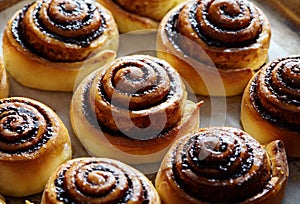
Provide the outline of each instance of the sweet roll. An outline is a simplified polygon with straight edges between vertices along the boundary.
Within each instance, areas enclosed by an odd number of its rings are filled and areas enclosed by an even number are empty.
[[[110,12],[98,3],[80,0],[39,0],[25,6],[13,15],[13,16],[8,22],[3,37],[3,54],[5,69],[19,82],[25,86],[44,90],[65,91],[73,91],[78,73],[85,76],[93,70],[114,59],[118,45],[118,31],[114,20]]]
[[[176,141],[165,157],[158,172],[155,182],[155,186],[161,198],[163,203],[169,204],[186,203],[276,203],[281,203],[285,189],[288,176],[288,168],[286,155],[283,143],[279,139],[270,143],[265,147],[260,144],[249,135],[240,129],[228,127],[213,127],[201,129],[197,132],[185,136]]]
[[[163,18],[158,29],[157,38],[157,45],[158,57],[165,59],[174,66],[191,87],[193,92],[200,95],[229,96],[241,94],[249,81],[253,75],[255,69],[259,69],[267,60],[271,34],[271,28],[268,20],[264,13],[256,6],[252,3],[245,0],[193,0],[191,1],[185,1],[173,9]],[[208,81],[216,79],[217,76],[223,81],[224,90],[213,83],[208,86]]]
[[[71,158],[72,154],[70,139],[67,129],[56,113],[46,105],[32,99],[19,97],[13,97],[0,100],[0,193],[6,196],[22,197],[38,193],[42,191],[51,173],[62,163]]]
[[[252,135],[259,141],[264,144],[276,139],[280,139],[284,142],[286,149],[288,155],[294,157],[300,157],[299,143],[300,133],[300,61],[300,56],[290,56],[274,60],[263,67],[252,79],[249,83],[243,95],[241,109],[241,122],[245,131]]]
[[[176,70],[163,60],[146,55],[132,55],[119,58],[105,68],[99,70],[90,75],[79,85],[72,98],[70,113],[72,127],[75,133],[89,153],[94,156],[103,157],[108,157],[120,160],[126,163],[147,163],[160,161],[166,149],[175,139],[185,133],[198,129],[199,123],[199,110],[201,103],[195,103],[187,99],[187,95],[184,84]]]
[[[160,204],[160,199],[153,185],[147,177],[137,170],[119,161],[105,158],[94,158],[77,158],[69,161],[63,164],[53,173],[48,182],[42,196],[41,204],[70,203],[88,203],[92,204],[101,203],[139,203]]]

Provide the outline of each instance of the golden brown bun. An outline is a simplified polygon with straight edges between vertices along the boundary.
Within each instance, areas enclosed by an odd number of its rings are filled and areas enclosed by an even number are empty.
[[[19,97],[13,97],[0,100],[0,177],[0,193],[6,196],[22,197],[38,193],[42,191],[51,173],[62,163],[71,158],[72,154],[70,140],[68,132],[65,126],[55,112],[45,105],[41,103],[31,99]]]
[[[183,2],[174,8],[163,18],[158,29],[157,38],[157,53],[160,58],[165,59],[178,70],[178,71],[191,87],[193,92],[200,95],[229,96],[240,94],[243,92],[246,85],[253,75],[253,71],[261,67],[267,61],[271,32],[270,25],[266,17],[261,10],[248,1],[242,1],[243,7],[241,10],[235,1],[214,1],[208,0],[198,4],[196,0]],[[239,16],[235,18],[230,18],[230,16]],[[249,16],[249,11],[251,11],[251,19]],[[224,15],[217,15],[220,13],[224,13]],[[230,8],[225,10],[222,8]],[[221,80],[222,83],[217,82]]]
[[[200,203],[268,203],[270,204],[281,203],[284,194],[289,172],[285,150],[282,142],[278,140],[270,143],[265,148],[250,136],[241,130],[229,127],[213,127],[201,129],[198,132],[188,135],[177,140],[166,155],[158,172],[155,182],[155,186],[161,198],[162,202],[167,204]]]
[[[160,161],[170,144],[177,138],[191,131],[197,130],[199,126],[199,110],[201,103],[196,104],[186,99],[187,95],[183,84],[178,73],[169,64],[162,60],[157,58],[145,55],[131,55],[133,56],[122,57],[117,59],[111,64],[102,70],[97,71],[90,75],[79,85],[72,98],[70,113],[72,127],[75,133],[83,145],[91,155],[101,157],[108,157],[120,160],[126,163],[136,164],[156,162]]]
[[[25,86],[44,90],[65,91],[73,91],[75,82],[77,78],[78,73],[85,76],[104,64],[114,59],[118,45],[118,32],[117,27],[111,13],[99,4],[87,3],[83,5],[84,11],[71,4],[64,0],[43,2],[40,0],[27,7],[27,6],[20,10],[10,19],[4,32],[2,45],[4,62],[5,67],[12,77]],[[73,12],[79,15],[71,15],[69,17],[58,11],[63,7],[68,8],[70,13]],[[35,16],[35,11],[40,13],[37,21]],[[94,6],[88,7],[86,6],[90,4]],[[93,17],[88,20],[87,16]],[[97,9],[92,10],[96,5]]]
[[[78,158],[68,161],[57,168],[50,178],[44,190],[41,203],[44,204],[69,203],[139,203],[160,204],[160,199],[152,183],[147,177],[137,170],[119,161],[105,158]]]
[[[9,93],[9,83],[6,71],[4,67],[2,62],[2,58],[0,56],[0,98],[3,98],[8,97]]]
[[[264,66],[252,79],[249,83],[243,95],[241,109],[241,122],[245,131],[249,133],[261,143],[264,144],[277,139],[281,140],[284,142],[288,156],[295,157],[300,157],[300,127],[300,112],[299,108],[300,86],[299,72],[300,64],[300,56],[290,56],[288,57],[275,60]]]
[[[1,194],[0,197],[0,204],[6,204],[5,199]]]
[[[101,4],[111,11],[118,25],[118,28],[121,33],[125,33],[133,31],[142,30],[153,29],[157,29],[160,21],[167,12],[176,5],[183,0],[145,0],[141,1],[133,0],[96,0]]]

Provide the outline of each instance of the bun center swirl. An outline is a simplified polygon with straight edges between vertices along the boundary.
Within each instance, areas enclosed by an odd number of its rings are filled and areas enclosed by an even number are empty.
[[[39,126],[38,121],[33,119],[32,117],[33,117],[30,113],[30,112],[27,113],[21,110],[15,109],[17,110],[10,110],[0,115],[0,124],[1,122],[0,129],[0,133],[3,139],[4,139],[10,142],[15,142],[21,138],[34,132],[38,127]],[[45,125],[45,122],[42,117],[43,124],[44,123]],[[25,139],[27,138],[22,138]]]
[[[56,186],[57,200],[67,202],[65,203],[73,202],[96,203],[128,203],[126,202],[140,203],[147,202],[149,198],[147,194],[149,187],[146,185],[145,180],[138,176],[134,172],[124,165],[118,163],[106,161],[99,159],[88,159],[84,161],[80,159],[70,163],[61,169],[58,176],[54,182]]]
[[[201,175],[207,178],[214,179],[223,179],[234,178],[239,176],[243,174],[243,172],[247,172],[252,165],[253,161],[252,150],[240,141],[236,140],[231,137],[227,135],[222,135],[222,137],[218,137],[212,133],[213,134],[208,134],[204,137],[200,137],[190,148],[188,156],[188,161],[194,161],[199,160],[196,164],[197,168],[195,168]],[[192,163],[191,163],[191,165],[196,165]]]
[[[103,39],[100,41],[99,39],[109,27],[106,22],[108,22],[111,17],[109,15],[99,4],[92,2],[80,0],[39,0],[23,8],[15,19],[12,25],[12,32],[17,42],[34,53],[48,60],[56,62],[68,62],[81,61],[87,58],[93,49],[102,43]]]
[[[30,103],[19,100],[8,99],[8,100],[0,102],[0,152],[9,153],[28,153],[33,152],[41,147],[45,143],[48,141],[51,136],[52,132],[52,125],[45,111],[38,106]]]
[[[132,60],[115,65],[117,66],[112,66],[106,74],[103,79],[103,88],[109,100],[117,106],[122,106],[126,108],[132,109],[136,110],[145,108],[151,106],[155,105],[161,101],[165,100],[170,91],[170,80],[164,66],[156,62],[146,59],[144,60]]]
[[[250,4],[245,1],[233,0],[217,0],[215,1],[199,1],[192,6],[190,12],[189,16],[189,20],[194,30],[198,35],[198,36],[206,41],[215,45],[224,45],[233,47],[238,46],[252,42],[257,38],[261,29],[261,24],[259,14],[255,8]]]
[[[194,47],[190,47],[195,43],[204,48],[206,46],[226,47],[231,48],[240,47],[244,47],[249,45],[257,40],[262,30],[263,19],[258,9],[250,2],[238,0],[197,0],[188,2],[175,12],[169,19],[166,27],[166,31],[173,45],[181,45],[176,49],[181,49],[190,56],[199,58],[199,54],[193,52]],[[188,42],[185,37],[189,38],[192,42]]]
[[[186,138],[184,142],[179,144],[173,159],[173,171],[177,183],[185,189],[187,193],[200,200],[204,200],[207,202],[238,202],[255,195],[263,189],[269,180],[271,176],[270,164],[268,160],[268,155],[258,142],[255,141],[244,133],[238,130],[220,129],[215,128],[211,130],[205,130]],[[243,192],[247,188],[247,195]],[[214,196],[210,195],[214,192]]]
[[[274,84],[277,84],[278,86],[277,90],[283,92],[283,94],[285,94],[293,96],[299,101],[300,101],[299,89],[300,85],[300,59],[296,60],[291,60],[282,63],[282,68],[277,75],[275,70],[272,75],[272,77],[274,80]],[[283,84],[282,86],[279,84]],[[277,66],[280,67],[280,66],[281,65]],[[286,86],[283,85],[286,84]]]
[[[212,22],[215,26],[221,29],[232,30],[238,30],[243,28],[249,25],[251,20],[250,16],[251,14],[247,6],[238,2],[233,2],[230,0],[215,0],[208,6],[207,19]]]
[[[76,21],[85,19],[87,16],[88,8],[84,2],[82,1],[73,2],[69,1],[65,2],[61,2],[57,0],[51,2],[49,9],[49,13],[51,18],[56,21],[62,23],[68,22],[71,23],[76,23]]]
[[[96,6],[92,4],[88,4],[81,0],[71,1],[52,0],[49,4],[43,3],[39,13],[39,20],[47,30],[51,31],[57,35],[68,38],[68,37],[75,38],[88,35],[97,30],[102,24],[100,15],[98,11]]]

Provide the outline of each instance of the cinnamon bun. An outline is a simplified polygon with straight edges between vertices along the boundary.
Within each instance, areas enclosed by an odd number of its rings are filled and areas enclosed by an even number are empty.
[[[0,56],[0,98],[3,98],[8,97],[9,93],[9,83],[7,75],[6,70],[4,67],[2,62],[2,58]]]
[[[280,58],[273,61],[264,66],[252,79],[249,83],[243,95],[241,109],[241,122],[245,131],[252,135],[259,141],[264,144],[276,139],[280,139],[284,142],[288,156],[296,157],[300,157],[299,143],[300,133],[300,61],[300,56],[289,56],[284,58]]]
[[[5,199],[0,193],[0,204],[5,204],[6,202],[5,203]]]
[[[119,160],[126,163],[135,164],[157,162],[161,160],[169,145],[178,137],[191,131],[199,129],[199,110],[201,103],[195,103],[187,99],[187,94],[183,83],[178,73],[166,61],[147,55],[133,55],[119,58],[102,70],[96,71],[85,79],[78,87],[73,96],[71,103],[70,116],[73,129],[75,133],[83,145],[91,155],[99,157],[107,157]]]
[[[145,0],[141,1],[131,0],[96,0],[111,11],[118,25],[118,28],[121,33],[125,33],[133,31],[142,30],[153,29],[157,29],[160,21],[169,10],[179,3],[184,0]]]
[[[6,196],[22,197],[38,193],[42,191],[51,173],[62,163],[71,158],[72,154],[70,140],[68,132],[65,126],[55,112],[47,106],[32,99],[19,97],[13,97],[0,100],[0,184],[0,193]]]
[[[89,158],[79,158],[71,160],[61,165],[51,176],[44,190],[41,203],[43,204],[68,203],[139,203],[160,204],[160,199],[152,183],[139,171],[119,161],[105,158]]]
[[[98,3],[80,0],[38,0],[31,4],[25,6],[21,9],[9,20],[3,35],[3,54],[5,67],[12,77],[25,86],[44,90],[65,91],[73,91],[79,70],[81,75],[86,75],[105,63],[113,60],[116,54],[118,47],[118,31],[114,20],[110,12]]]
[[[288,177],[288,169],[287,160],[284,147],[282,142],[278,140],[271,142],[265,148],[249,135],[241,130],[235,128],[225,127],[213,127],[201,129],[197,132],[188,135],[177,140],[166,155],[158,172],[155,182],[156,189],[161,197],[163,203],[240,203],[280,203],[283,197]]]
[[[245,0],[194,0],[184,2],[173,9],[164,17],[158,29],[157,40],[158,57],[165,59],[175,67],[191,87],[193,92],[200,95],[224,95],[229,96],[241,94],[254,72],[253,70],[259,69],[267,60],[271,34],[271,29],[268,19],[260,9],[252,3]],[[213,83],[208,85],[208,81],[214,80],[219,76],[223,83],[222,90]]]

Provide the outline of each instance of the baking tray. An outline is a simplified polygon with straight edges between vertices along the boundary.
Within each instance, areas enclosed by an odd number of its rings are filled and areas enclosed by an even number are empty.
[[[257,0],[252,1],[261,8],[270,20],[272,30],[271,47],[270,45],[269,60],[291,55],[300,54],[300,1],[296,0],[267,0],[263,1]],[[41,91],[25,87],[16,82],[14,79],[10,78],[10,96],[20,96],[33,98],[44,103],[55,110],[67,127],[71,136],[73,148],[73,157],[89,156],[73,133],[69,119],[69,105],[72,97],[72,93],[56,92]],[[196,100],[204,100],[204,104],[201,108],[200,119],[201,123],[200,127],[217,126],[229,126],[241,128],[240,121],[240,110],[241,96],[229,97],[203,97],[199,96]],[[117,56],[122,56],[136,53],[151,54],[155,53],[155,33],[151,32],[146,34],[122,34],[120,37],[120,48]],[[284,199],[282,203],[285,204],[299,203],[300,197],[300,159],[293,158],[289,158],[290,175]],[[6,23],[13,14],[15,12],[26,4],[33,0],[24,0],[0,12],[0,37],[2,40],[2,34],[5,27]],[[7,203],[23,203],[28,200],[34,203],[39,203],[41,194],[36,195],[24,198],[6,198]],[[145,172],[151,179],[155,170],[142,167],[139,169]],[[10,1],[0,0],[0,10],[2,9],[1,4],[8,2],[11,5],[18,1]],[[0,49],[0,57],[2,54],[2,49]]]

